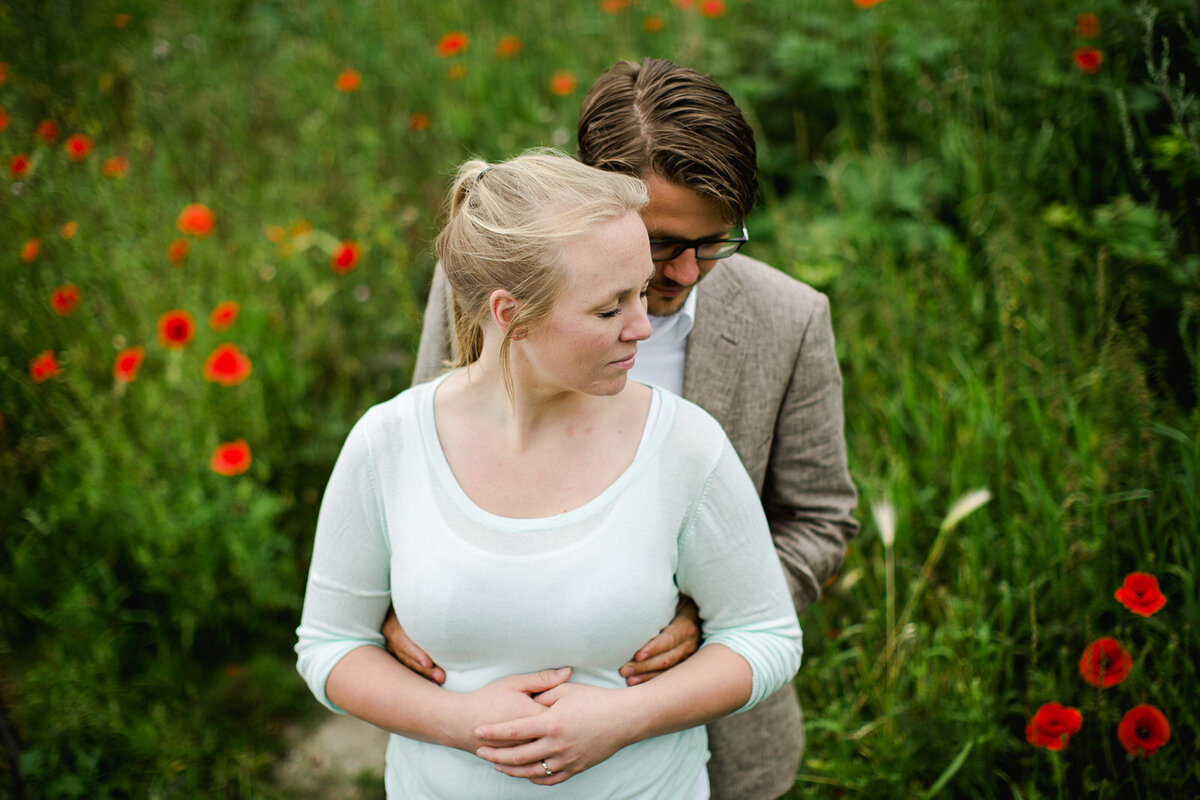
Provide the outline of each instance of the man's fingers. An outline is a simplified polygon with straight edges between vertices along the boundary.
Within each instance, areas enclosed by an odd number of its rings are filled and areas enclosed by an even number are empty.
[[[627,678],[626,681],[627,686],[635,686],[642,683],[645,683],[658,676],[664,674],[665,670],[662,670],[633,675]]]
[[[698,647],[698,638],[688,638],[683,639],[677,645],[661,651],[656,650],[645,658],[629,662],[621,667],[620,674],[627,679],[638,677],[643,679],[638,682],[643,682],[668,669],[677,665],[694,653]],[[662,638],[661,634],[655,641]],[[640,650],[638,656],[643,655]]]
[[[445,682],[445,673],[424,650],[411,640],[401,626],[392,609],[390,609],[381,630],[388,652],[410,670],[440,685]]]
[[[700,636],[699,622],[694,612],[694,604],[680,605],[681,612],[666,627],[635,654],[633,662],[642,662],[662,654],[682,648],[686,651],[685,658],[698,648]]]

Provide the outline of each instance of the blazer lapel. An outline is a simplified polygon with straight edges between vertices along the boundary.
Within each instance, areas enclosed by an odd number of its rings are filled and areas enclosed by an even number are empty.
[[[739,296],[741,288],[733,270],[719,264],[697,288],[696,320],[688,339],[685,360],[683,396],[701,406],[725,426],[729,422],[728,414],[746,357],[743,349],[748,342],[751,321],[740,308]]]

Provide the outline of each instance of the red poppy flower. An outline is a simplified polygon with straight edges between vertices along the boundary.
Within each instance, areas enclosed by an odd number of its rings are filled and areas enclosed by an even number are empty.
[[[48,145],[52,145],[57,141],[59,134],[59,127],[57,122],[53,120],[47,119],[39,123],[35,132],[36,136]]]
[[[1102,637],[1086,647],[1079,662],[1079,672],[1087,683],[1098,688],[1109,688],[1123,681],[1128,675],[1132,667],[1131,655],[1112,637]]]
[[[1135,707],[1126,713],[1118,725],[1118,737],[1123,747],[1131,754],[1141,757],[1147,757],[1153,753],[1170,739],[1170,727],[1168,721],[1159,709],[1151,705],[1142,704]]]
[[[632,0],[600,0],[599,4],[599,8],[602,13],[609,14],[616,14],[625,10],[630,4]]]
[[[572,93],[576,87],[576,81],[573,75],[569,71],[561,70],[554,73],[549,84],[550,90],[554,95],[564,96]]]
[[[77,222],[73,221],[68,221],[61,226],[60,233],[63,239],[71,239],[76,235],[78,226]]]
[[[105,177],[114,178],[123,178],[127,173],[129,169],[129,163],[127,157],[120,155],[109,157],[102,166],[102,172]]]
[[[1095,38],[1100,32],[1100,22],[1098,17],[1095,13],[1087,12],[1076,15],[1075,34],[1078,38],[1085,39]]]
[[[30,371],[32,379],[38,383],[42,382],[50,378],[57,377],[60,373],[60,367],[53,352],[49,350],[46,350],[30,361]]]
[[[171,241],[167,248],[167,256],[169,263],[173,266],[179,266],[186,261],[190,252],[190,241],[178,238]]]
[[[32,263],[38,256],[40,252],[40,240],[36,238],[26,241],[21,250],[20,257],[24,263]]]
[[[509,35],[501,37],[497,42],[495,48],[495,55],[501,59],[507,59],[512,58],[521,53],[523,49],[523,43],[517,36]]]
[[[884,0],[853,0],[854,6],[861,8],[868,8],[878,4]]]
[[[234,476],[245,472],[250,466],[252,458],[250,449],[245,439],[239,439],[235,441],[220,444],[213,452],[210,463],[210,467],[213,471],[225,476]]]
[[[331,267],[336,274],[344,274],[354,269],[360,258],[361,250],[358,244],[352,241],[343,241],[334,251],[331,260]]]
[[[1093,75],[1099,72],[1103,59],[1103,52],[1093,47],[1087,46],[1076,48],[1073,53],[1073,59],[1078,69],[1085,74],[1089,75]]]
[[[1057,703],[1048,703],[1040,707],[1026,728],[1026,740],[1035,746],[1054,751],[1062,750],[1069,741],[1070,737],[1080,729],[1082,724],[1082,715],[1077,709],[1063,706]]]
[[[235,386],[246,380],[252,371],[251,361],[235,345],[228,343],[222,343],[208,357],[204,366],[204,375],[207,380],[227,386]]]
[[[74,134],[65,141],[64,148],[70,161],[80,162],[90,154],[93,146],[93,140],[88,136],[81,134]]]
[[[1166,598],[1159,590],[1157,579],[1153,574],[1142,572],[1132,572],[1126,576],[1121,588],[1116,591],[1114,596],[1133,613],[1148,617],[1160,610],[1166,604]]]
[[[144,359],[144,348],[140,346],[134,346],[122,350],[118,353],[114,362],[113,371],[114,379],[120,383],[129,383],[136,379],[137,374]]]
[[[75,284],[71,283],[59,287],[52,292],[50,300],[51,306],[56,313],[64,317],[70,316],[74,312],[80,301],[80,290]]]
[[[191,314],[185,310],[172,310],[162,315],[158,322],[158,337],[161,345],[168,349],[180,350],[187,346],[195,335],[195,323]]]
[[[361,87],[361,74],[355,70],[348,69],[341,72],[337,77],[335,84],[336,90],[343,93],[348,93],[356,91]]]
[[[715,18],[722,16],[726,13],[726,5],[724,0],[702,0],[700,7],[700,12],[704,17]]]
[[[211,234],[215,223],[215,217],[212,211],[205,205],[201,203],[193,203],[185,207],[181,212],[177,221],[177,227],[183,234],[199,238],[205,238]]]
[[[413,112],[408,119],[408,129],[415,131],[422,131],[427,129],[430,124],[430,119],[428,115],[420,112]]]
[[[436,46],[436,52],[439,57],[449,57],[457,55],[466,50],[470,41],[466,33],[455,31],[446,34],[441,37]]]
[[[4,131],[9,126],[10,118],[3,106],[0,106],[0,132]]]
[[[16,179],[22,178],[27,174],[30,167],[30,160],[27,154],[20,153],[13,156],[10,161],[9,170],[11,178]]]
[[[662,31],[665,27],[665,23],[662,17],[655,15],[646,16],[642,24],[643,30],[649,33],[657,33]]]
[[[216,331],[224,331],[231,327],[237,319],[240,309],[239,304],[235,301],[224,301],[216,306],[211,312],[208,320],[210,328]]]

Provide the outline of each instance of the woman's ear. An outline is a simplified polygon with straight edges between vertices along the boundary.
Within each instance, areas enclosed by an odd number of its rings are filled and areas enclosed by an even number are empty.
[[[502,332],[507,332],[520,306],[520,302],[508,291],[504,289],[495,289],[489,297],[489,309],[492,320]]]

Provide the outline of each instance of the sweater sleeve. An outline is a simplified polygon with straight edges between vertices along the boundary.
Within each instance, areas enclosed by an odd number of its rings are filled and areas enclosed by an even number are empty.
[[[390,603],[390,553],[377,476],[370,444],[368,414],[351,432],[335,464],[320,509],[300,625],[297,630],[297,668],[317,699],[328,708],[343,714],[326,696],[325,683],[336,664],[349,652],[364,645],[383,646],[381,627]]]
[[[802,651],[801,631],[778,556],[754,486],[729,442],[723,438],[720,454],[698,498],[680,539],[677,581],[681,591],[696,600],[702,621],[704,644],[723,644],[747,660],[754,674],[751,698],[739,711],[746,710],[773,693],[793,678],[799,667]]]

